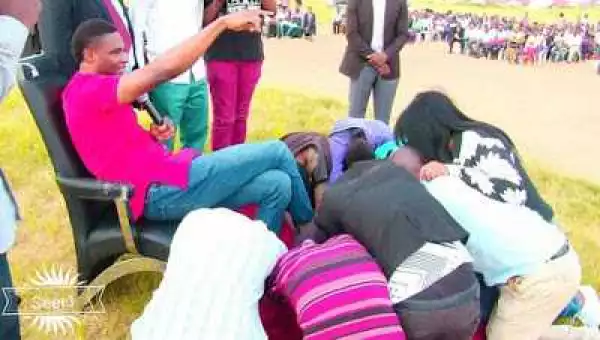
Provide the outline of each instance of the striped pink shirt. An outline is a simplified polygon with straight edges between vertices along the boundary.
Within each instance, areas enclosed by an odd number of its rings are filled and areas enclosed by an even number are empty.
[[[340,235],[330,239],[321,245],[306,240],[301,246],[290,251],[280,258],[272,274],[273,284],[273,292],[284,297],[296,311],[298,322],[304,334],[304,339],[312,340],[325,339],[406,339],[392,306],[385,277],[374,260],[363,246],[349,235]]]

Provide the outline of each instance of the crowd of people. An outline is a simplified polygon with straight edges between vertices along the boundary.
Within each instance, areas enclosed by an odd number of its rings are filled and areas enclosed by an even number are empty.
[[[332,31],[333,35],[341,35],[346,33],[347,11],[347,4],[336,4],[334,7],[335,11],[334,16],[332,22]]]
[[[297,38],[303,38],[312,39],[317,33],[317,17],[311,6],[308,6],[305,11],[300,3],[296,3],[296,7],[293,9],[282,4],[278,4],[276,13],[274,17],[265,16],[264,20],[263,33],[267,38],[275,37],[280,38],[284,37]]]
[[[503,17],[492,15],[481,15],[470,13],[440,13],[429,10],[412,11],[410,27],[413,39],[417,41],[439,41],[447,43],[449,47],[449,53],[456,51],[476,58],[501,59],[511,63],[534,64],[567,62],[568,63],[600,58],[600,22],[596,23],[590,22],[586,13],[576,21],[568,21],[562,12],[555,22],[543,23],[533,21],[526,15],[520,19],[513,17]]]
[[[406,3],[378,7],[373,16],[348,25],[357,35],[351,38],[340,69],[351,81],[351,110],[350,117],[337,121],[327,134],[311,131],[293,131],[273,141],[246,143],[246,122],[253,91],[259,79],[263,56],[260,33],[266,11],[276,7],[274,1],[251,2],[207,0],[204,7],[174,6],[172,0],[156,0],[149,5],[143,2],[106,11],[104,18],[83,18],[72,28],[52,21],[65,3],[52,2],[42,15],[42,49],[57,62],[57,71],[70,79],[61,95],[67,130],[84,165],[97,179],[130,184],[136,188],[129,204],[132,223],[143,217],[150,220],[182,220],[173,238],[164,278],[130,332],[133,340],[172,339],[352,339],[466,340],[487,338],[491,340],[600,339],[595,292],[572,312],[570,302],[581,299],[581,267],[578,256],[550,206],[541,195],[523,165],[513,140],[499,127],[471,119],[444,93],[430,90],[417,94],[390,129],[389,116],[399,76],[399,52],[408,40],[408,13]],[[33,0],[7,0],[10,6],[0,7],[0,55],[2,95],[11,87],[20,50],[37,17]],[[148,130],[139,125],[134,106],[149,92],[150,99],[169,119],[157,119]],[[0,227],[12,232],[17,216],[14,200],[2,189]],[[202,154],[207,131],[207,85],[213,101],[212,154]],[[1,339],[19,339],[17,317],[1,315]],[[583,327],[553,325],[559,315],[577,315]],[[373,90],[378,121],[365,119],[366,102]],[[256,222],[237,212],[251,205],[257,206]],[[359,16],[367,7],[349,6],[349,14]],[[363,26],[370,21],[380,25],[374,33]],[[67,52],[62,48],[68,29],[71,37]],[[5,255],[0,256],[0,269],[8,272]],[[286,225],[292,236],[282,240]],[[177,129],[182,140],[174,141]],[[176,22],[181,31],[172,32]]]

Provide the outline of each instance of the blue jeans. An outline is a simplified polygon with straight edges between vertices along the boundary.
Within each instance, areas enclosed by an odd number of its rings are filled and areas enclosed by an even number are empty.
[[[192,163],[189,175],[189,182],[187,190],[164,185],[154,185],[149,188],[146,201],[144,216],[152,220],[167,220],[182,219],[188,212],[201,208],[222,207],[236,209],[248,204],[257,204],[259,208],[257,217],[264,222],[271,231],[278,232],[281,226],[284,212],[289,211],[295,224],[300,225],[311,221],[313,217],[313,210],[301,176],[298,171],[296,161],[286,145],[280,141],[262,143],[235,145],[218,151],[211,154],[195,158]]]
[[[0,291],[0,339],[5,340],[16,340],[20,339],[20,332],[18,316],[7,316],[3,315],[6,306],[6,312],[15,313],[17,310],[17,298],[12,291]],[[0,254],[0,288],[13,288],[10,270],[6,255],[7,254]],[[7,301],[6,296],[8,296],[8,304]]]

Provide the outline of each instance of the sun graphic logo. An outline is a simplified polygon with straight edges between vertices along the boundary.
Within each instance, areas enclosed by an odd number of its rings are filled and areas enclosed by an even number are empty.
[[[34,277],[28,280],[28,286],[3,290],[8,302],[3,311],[3,315],[18,315],[29,322],[31,326],[44,333],[55,336],[73,334],[82,326],[82,314],[93,314],[104,313],[104,308],[101,302],[101,296],[105,287],[85,286],[85,282],[78,280],[78,274],[73,270],[65,270],[57,265],[52,267],[36,271]],[[85,310],[78,304],[78,291],[82,289],[94,289],[99,293],[98,305],[91,305]],[[16,303],[11,303],[10,295],[19,296],[20,301],[17,308]]]

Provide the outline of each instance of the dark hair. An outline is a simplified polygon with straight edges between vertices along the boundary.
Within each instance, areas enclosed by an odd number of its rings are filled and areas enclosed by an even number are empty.
[[[465,115],[452,101],[448,96],[438,91],[426,91],[418,94],[406,108],[396,122],[394,129],[394,134],[397,141],[416,149],[423,157],[426,162],[433,160],[444,162],[451,162],[454,158],[450,144],[456,134],[469,130],[475,130],[484,131],[500,139],[512,147],[515,147],[510,138],[500,129],[492,125],[474,120]]]
[[[362,161],[371,160],[375,159],[374,151],[367,141],[367,139],[359,136],[355,136],[351,138],[345,157],[342,164],[342,171],[348,170],[354,163]]]
[[[75,31],[72,37],[71,44],[71,48],[73,56],[78,64],[83,61],[83,51],[87,48],[100,37],[117,32],[116,27],[108,21],[101,19],[90,19],[80,24]]]

